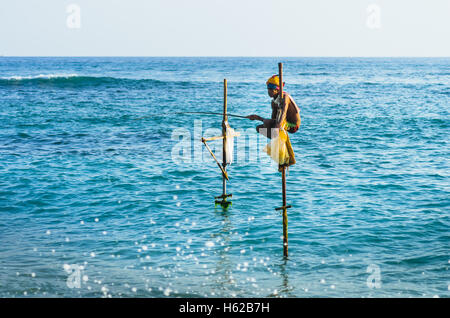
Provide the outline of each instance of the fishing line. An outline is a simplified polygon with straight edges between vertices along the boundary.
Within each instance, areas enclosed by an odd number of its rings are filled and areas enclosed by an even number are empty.
[[[151,117],[166,116],[182,114],[198,114],[215,115],[219,115],[223,116],[223,113],[207,112],[177,112],[173,113],[170,113],[154,114],[146,116],[139,118],[135,119],[137,120]],[[245,116],[232,114],[227,114],[227,116],[232,117],[247,119],[250,119]]]

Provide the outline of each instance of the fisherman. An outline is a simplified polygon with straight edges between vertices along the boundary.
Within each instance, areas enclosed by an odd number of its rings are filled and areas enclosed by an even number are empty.
[[[273,75],[268,79],[266,83],[268,91],[268,95],[272,98],[271,107],[272,105],[272,114],[270,119],[266,119],[256,115],[250,115],[245,117],[252,120],[258,120],[264,123],[256,127],[257,132],[271,139],[272,135],[272,129],[278,129],[283,128],[290,133],[295,133],[299,128],[301,123],[300,112],[299,108],[291,96],[285,92],[283,92],[284,101],[284,105],[281,105],[279,93],[280,89],[280,83],[278,75]]]

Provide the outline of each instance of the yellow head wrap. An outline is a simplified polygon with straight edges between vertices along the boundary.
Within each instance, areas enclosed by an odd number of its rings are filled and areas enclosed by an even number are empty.
[[[269,89],[279,89],[280,87],[280,83],[278,75],[273,75],[267,80],[266,84]],[[283,85],[284,87],[284,82]]]

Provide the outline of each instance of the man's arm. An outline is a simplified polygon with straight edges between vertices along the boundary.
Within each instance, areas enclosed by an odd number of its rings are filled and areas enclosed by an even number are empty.
[[[271,105],[272,107],[272,111],[271,118],[269,119],[262,118],[261,116],[255,115],[251,115],[245,117],[252,120],[257,120],[261,121],[267,126],[271,126],[274,121],[275,123],[278,110],[277,106],[275,105],[273,101],[272,101]]]
[[[277,116],[278,109],[275,103],[272,100],[271,104],[272,108],[272,113],[271,118],[272,120],[276,120],[276,116]]]
[[[249,115],[245,117],[251,120],[255,120],[264,121],[264,118],[261,117],[257,115]]]
[[[265,122],[276,120],[277,109],[272,101],[271,105],[272,107],[272,112],[271,119],[266,119],[260,116],[256,115],[251,115],[245,117],[251,120],[256,120],[261,121],[265,124],[267,123]]]

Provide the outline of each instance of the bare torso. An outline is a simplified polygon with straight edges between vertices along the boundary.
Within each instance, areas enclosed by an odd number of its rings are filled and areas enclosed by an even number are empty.
[[[291,97],[290,98],[289,94],[284,93],[287,105],[286,116],[286,120],[290,123],[300,126],[301,119],[300,116],[300,111],[298,107]],[[274,100],[272,100],[272,114],[271,119],[277,120],[278,105],[276,104]]]

